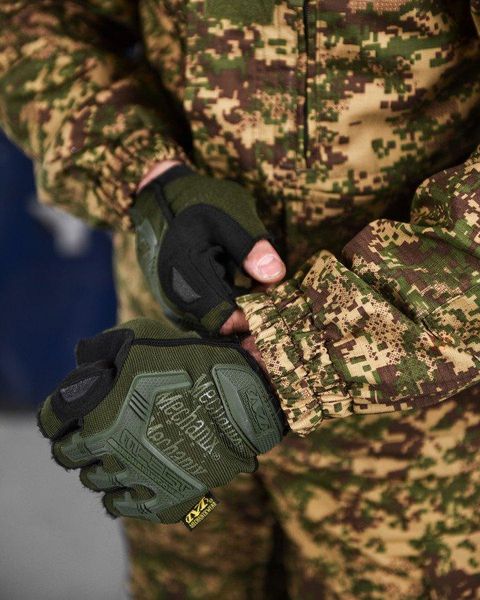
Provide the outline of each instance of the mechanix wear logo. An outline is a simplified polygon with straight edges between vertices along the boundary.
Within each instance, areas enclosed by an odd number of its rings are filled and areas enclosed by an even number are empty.
[[[177,440],[171,450],[176,452],[187,438],[196,445],[211,458],[216,461],[221,460],[217,448],[220,442],[217,429],[212,428],[205,419],[205,412],[213,419],[220,431],[220,435],[228,439],[228,443],[243,453],[245,449],[245,445],[240,435],[231,422],[226,412],[214,383],[203,375],[197,379],[191,389],[182,393],[168,392],[159,394],[155,401],[153,415],[147,430],[148,439],[170,455],[169,444],[173,444],[173,440],[163,432],[164,423],[173,423],[185,435]],[[198,465],[193,472],[187,464],[183,465],[192,474],[198,475],[206,471]],[[186,401],[184,394],[189,394],[197,406],[192,411],[191,403]],[[179,455],[176,460],[182,460]],[[180,450],[183,457],[184,452]]]
[[[207,517],[210,513],[220,502],[209,492],[192,508],[182,520],[188,529],[192,530]]]

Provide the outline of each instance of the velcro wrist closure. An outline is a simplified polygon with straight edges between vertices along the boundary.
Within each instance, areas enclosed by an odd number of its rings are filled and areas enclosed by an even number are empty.
[[[159,184],[164,188],[170,183],[176,180],[186,176],[195,174],[195,171],[188,166],[184,164],[180,164],[170,168],[160,175],[152,181]]]

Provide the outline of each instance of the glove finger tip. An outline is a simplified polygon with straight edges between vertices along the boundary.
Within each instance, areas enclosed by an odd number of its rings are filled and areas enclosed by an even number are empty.
[[[41,434],[48,439],[55,439],[55,438],[63,428],[63,423],[54,413],[51,403],[51,396],[49,396],[41,406],[37,413],[37,425]]]
[[[121,496],[121,492],[117,491],[115,492],[111,492],[105,493],[102,497],[101,501],[104,508],[108,516],[113,519],[116,519],[122,516],[121,512],[116,509],[115,504],[115,500]]]
[[[201,324],[208,332],[219,332],[222,327],[230,318],[237,308],[236,304],[230,300],[225,300],[217,305],[201,318]]]
[[[51,447],[51,457],[55,464],[67,471],[70,471],[76,468],[76,465],[70,461],[63,455],[59,449],[58,444],[52,442]]]
[[[90,475],[92,470],[96,466],[92,465],[90,466],[81,468],[79,476],[81,482],[83,486],[90,490],[94,492],[99,492],[103,491],[99,486],[90,479]]]

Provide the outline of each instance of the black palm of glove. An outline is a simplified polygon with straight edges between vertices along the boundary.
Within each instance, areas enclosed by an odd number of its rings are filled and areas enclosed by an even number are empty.
[[[104,503],[109,513],[166,523],[177,522],[183,518],[191,528],[202,519],[202,509],[211,509],[211,489],[226,484],[239,473],[255,471],[257,455],[266,452],[281,441],[285,429],[284,418],[272,389],[255,362],[238,344],[227,340],[209,340],[201,338],[196,333],[179,331],[170,324],[138,318],[81,343],[77,347],[77,368],[69,374],[43,404],[39,416],[41,431],[52,440],[53,457],[66,468],[81,468],[81,480],[86,487],[105,493]]]
[[[147,185],[139,194],[131,212],[136,229],[138,259],[152,292],[170,319],[188,321],[210,331],[217,331],[236,309],[235,297],[246,290],[235,287],[233,280],[235,273],[258,239],[268,238],[268,234],[257,214],[253,196],[239,185],[233,182],[198,175],[186,166],[182,165],[170,169]]]

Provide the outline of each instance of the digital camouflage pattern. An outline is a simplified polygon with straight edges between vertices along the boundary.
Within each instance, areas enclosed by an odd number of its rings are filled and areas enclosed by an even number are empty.
[[[4,129],[34,159],[39,197],[43,200],[57,203],[66,208],[76,207],[74,212],[96,224],[104,223],[108,214],[120,224],[130,223],[125,215],[141,177],[161,158],[184,158],[184,153],[163,134],[170,128],[151,106],[166,106],[155,75],[146,65],[127,58],[124,53],[133,40],[131,26],[137,9],[130,2],[106,2],[103,12],[95,3],[59,2],[46,0],[38,2],[3,2],[0,11],[1,38],[0,43],[1,62],[0,73],[0,118]],[[106,13],[101,17],[96,10]]]
[[[134,591],[138,598],[361,598],[480,598],[480,484],[479,480],[480,408],[473,384],[479,380],[480,255],[479,190],[480,8],[479,0],[124,0],[54,1],[7,0],[0,5],[0,119],[3,127],[35,160],[40,197],[116,230],[117,265],[122,318],[159,315],[136,263],[127,213],[137,182],[155,161],[168,158],[193,161],[202,173],[236,179],[256,195],[260,215],[275,237],[294,277],[266,295],[250,295],[241,300],[293,429],[308,437],[291,436],[262,460],[260,472],[217,492],[223,502],[194,535],[176,525],[166,530],[129,521],[127,529],[132,546]],[[135,38],[144,40],[145,58],[124,54]],[[191,125],[192,147],[182,117]]]
[[[153,528],[131,520],[127,528],[135,559],[134,582],[136,597],[146,600],[169,598],[199,598],[331,600],[446,600],[479,598],[480,581],[480,515],[478,509],[480,482],[480,424],[478,390],[431,408],[385,415],[373,415],[326,421],[322,427],[304,439],[289,435],[280,446],[261,458],[259,471],[253,476],[242,477],[216,492],[221,502],[213,515],[192,533],[183,527]]]
[[[343,264],[328,251],[320,251],[306,275],[301,271],[292,279],[268,293],[253,294],[239,298],[293,430],[305,434],[316,428],[323,418],[344,417],[354,413],[369,413],[408,409],[437,403],[480,381],[480,165],[475,154],[465,165],[447,170],[427,180],[418,190],[413,201],[410,224],[380,219],[369,224],[345,247]]]

